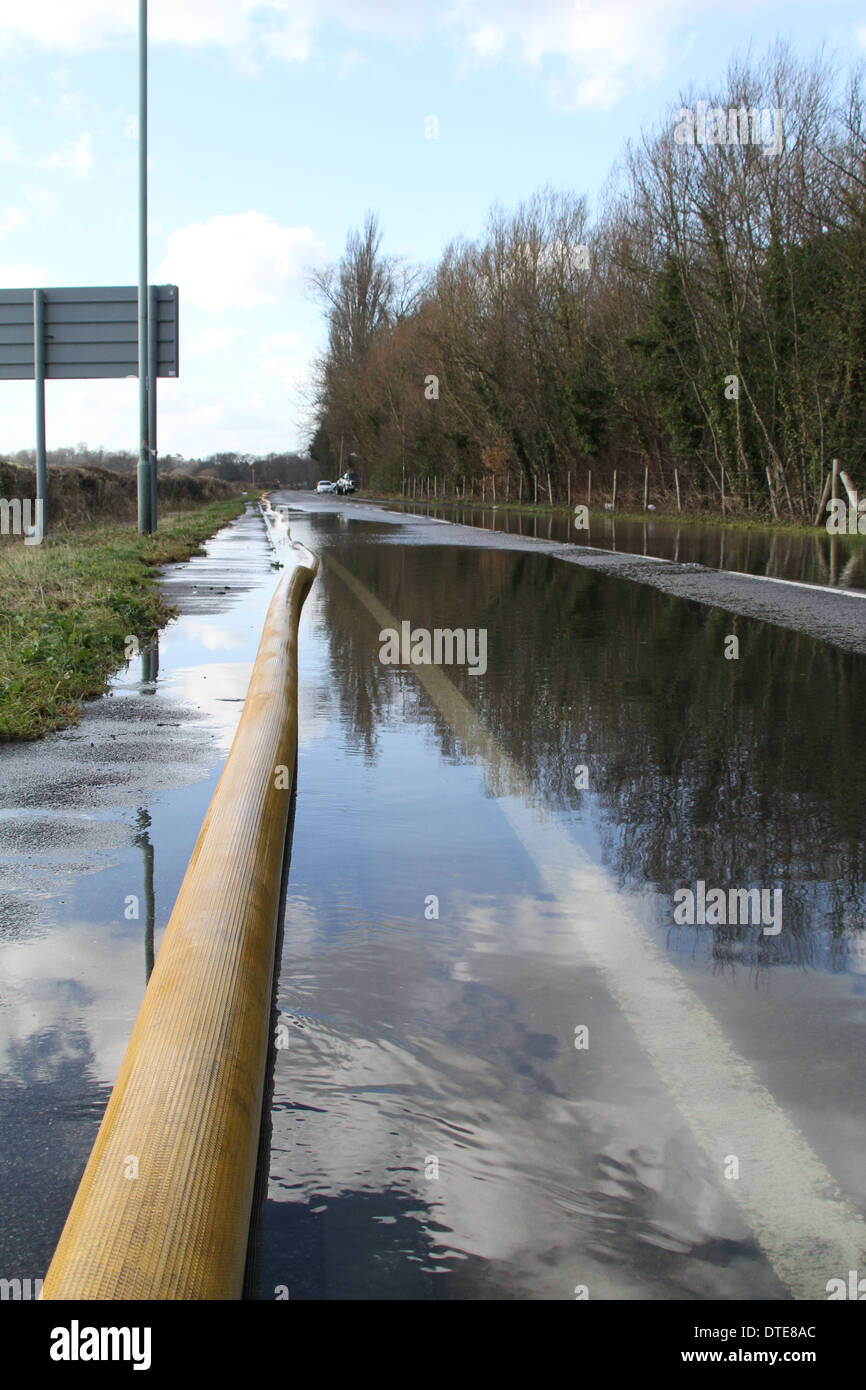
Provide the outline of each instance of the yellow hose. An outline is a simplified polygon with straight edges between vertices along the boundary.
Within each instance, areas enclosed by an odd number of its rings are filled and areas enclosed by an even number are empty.
[[[99,1132],[43,1285],[42,1299],[229,1299],[241,1296],[257,1157],[267,1052],[281,871],[297,743],[297,635],[300,610],[319,566],[316,557],[298,546],[302,561],[283,578],[270,604],[239,727],[188,866]]]

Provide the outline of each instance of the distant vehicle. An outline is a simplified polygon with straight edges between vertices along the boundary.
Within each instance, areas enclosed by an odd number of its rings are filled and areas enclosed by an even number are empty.
[[[328,480],[319,480],[316,489],[317,493],[329,493],[335,490],[336,485]]]
[[[334,486],[335,491],[342,495],[353,493],[358,489],[359,483],[359,477],[356,472],[349,470],[340,477]]]

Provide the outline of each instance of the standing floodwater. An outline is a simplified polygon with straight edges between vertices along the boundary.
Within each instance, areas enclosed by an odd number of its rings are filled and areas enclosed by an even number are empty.
[[[798,1182],[797,1156],[808,1152],[809,1174],[833,1179],[862,1221],[866,1191],[859,1157],[866,1135],[861,1103],[866,919],[863,872],[866,754],[852,720],[827,714],[864,707],[864,658],[807,637],[542,556],[491,548],[412,544],[413,529],[285,496],[292,534],[324,559],[302,622],[299,787],[278,1000],[289,1043],[276,1054],[270,1191],[264,1226],[261,1297],[575,1297],[747,1299],[803,1296],[785,1261],[786,1231],[832,1216]],[[454,663],[428,689],[412,670],[380,661],[382,612],[420,629],[486,629],[488,666],[483,678]],[[675,894],[698,884],[781,890],[784,912],[779,932],[753,921],[675,925]],[[781,1148],[765,1158],[790,1184],[787,1217],[726,1176],[725,1161],[745,1145],[737,1094]],[[721,1048],[747,1091],[716,1099],[732,1130],[719,1153],[708,1150],[704,1092]],[[677,1048],[665,1035],[691,1012],[707,1022]],[[608,925],[636,946],[616,962],[604,937]],[[810,1289],[837,1271],[816,1249]],[[722,656],[733,622],[740,645],[737,662]]]
[[[620,575],[494,536],[310,495],[284,494],[288,508],[269,533],[253,511],[208,544],[208,555],[171,569],[165,584],[182,615],[70,731],[2,749],[0,1091],[4,1278],[42,1278],[85,1164],[183,874],[236,727],[286,531],[322,557],[300,626],[298,788],[277,995],[280,1016],[258,1293],[264,1299],[551,1297],[758,1300],[824,1296],[828,1282],[859,1266],[849,1249],[866,1231],[863,1004],[866,991],[866,892],[863,881],[866,759],[857,719],[866,695],[860,594],[793,591],[812,608],[773,623],[788,587],[758,583],[767,621],[725,610],[732,581],[683,570],[676,594],[656,586],[658,566],[628,565]],[[413,668],[382,634],[409,632],[452,643],[442,664]],[[732,909],[713,920],[713,894]]]
[[[819,533],[803,534],[775,529],[724,527],[648,517],[644,522],[592,514],[580,528],[568,515],[469,504],[387,503],[394,510],[474,526],[500,534],[566,543],[640,555],[655,556],[682,564],[695,564],[798,582],[866,590],[866,544],[857,537]]]

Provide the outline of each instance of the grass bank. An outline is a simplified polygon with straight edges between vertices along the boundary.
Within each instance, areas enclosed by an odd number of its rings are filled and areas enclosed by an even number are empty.
[[[93,467],[57,466],[48,468],[47,518],[50,531],[60,534],[74,530],[84,522],[117,522],[134,521],[137,516],[137,475]],[[237,495],[243,488],[219,480],[161,473],[158,477],[158,507],[168,512],[201,506]],[[0,460],[0,498],[34,499],[36,495],[36,476],[33,468]]]
[[[244,498],[237,497],[179,513],[162,515],[156,535],[143,536],[130,526],[87,524],[61,536],[46,536],[40,545],[26,547],[22,541],[0,547],[0,739],[33,739],[78,720],[81,700],[103,694],[110,676],[124,664],[127,638],[134,635],[143,648],[174,613],[162,597],[157,581],[157,566],[186,559],[201,550],[202,542],[244,511]]]

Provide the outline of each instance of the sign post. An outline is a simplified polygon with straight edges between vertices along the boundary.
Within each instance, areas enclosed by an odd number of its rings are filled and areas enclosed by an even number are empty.
[[[44,291],[35,288],[32,293],[33,309],[33,359],[36,405],[36,480],[37,502],[42,501],[42,522],[43,530],[47,522],[47,478],[45,412],[45,346],[44,323]]]
[[[152,531],[157,531],[157,390],[159,339],[159,325],[157,291],[155,286],[150,286],[148,305],[148,438],[150,454],[150,518]]]
[[[135,286],[117,287],[24,289],[0,290],[0,380],[31,379],[35,382],[37,498],[47,507],[47,484],[45,412],[45,380],[141,377],[139,353],[136,344],[138,292]],[[143,368],[146,387],[148,454],[146,473],[139,467],[139,503],[144,484],[147,521],[155,528],[157,378],[179,376],[179,299],[177,286],[149,286],[145,298],[147,309],[147,346]]]

